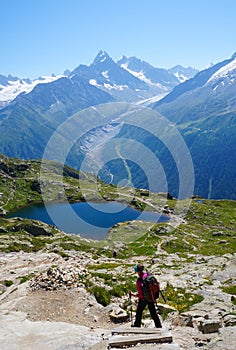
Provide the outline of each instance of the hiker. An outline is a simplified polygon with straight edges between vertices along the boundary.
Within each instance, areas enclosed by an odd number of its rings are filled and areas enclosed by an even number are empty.
[[[135,321],[133,325],[130,326],[135,327],[141,327],[141,324],[142,314],[144,310],[147,305],[151,316],[154,321],[156,329],[157,328],[161,328],[162,326],[159,318],[156,312],[155,304],[154,301],[147,301],[144,296],[142,288],[142,280],[147,276],[147,272],[144,271],[144,266],[141,264],[136,264],[134,268],[135,273],[137,273],[138,277],[136,283],[137,293],[132,293],[131,291],[129,292],[130,296],[138,297],[138,304],[137,308]]]

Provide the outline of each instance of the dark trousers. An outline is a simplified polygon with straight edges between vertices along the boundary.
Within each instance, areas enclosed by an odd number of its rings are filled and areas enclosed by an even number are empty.
[[[134,323],[134,327],[141,327],[141,324],[142,314],[146,306],[148,305],[148,308],[151,316],[154,321],[156,329],[157,328],[162,328],[160,320],[156,312],[155,306],[154,302],[148,302],[145,300],[143,300],[139,299],[136,314],[136,318]]]

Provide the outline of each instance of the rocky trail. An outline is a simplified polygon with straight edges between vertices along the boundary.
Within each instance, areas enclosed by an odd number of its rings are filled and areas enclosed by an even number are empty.
[[[186,288],[195,285],[196,290],[204,296],[203,301],[193,305],[189,311],[183,314],[171,313],[163,323],[163,327],[159,332],[162,337],[169,336],[166,342],[160,343],[156,341],[152,321],[148,318],[144,320],[141,334],[122,334],[122,330],[132,330],[130,320],[117,323],[122,312],[119,300],[114,298],[111,304],[105,307],[98,303],[93,295],[88,293],[78,278],[87,273],[86,265],[111,262],[111,258],[101,257],[100,261],[94,260],[92,256],[83,252],[71,252],[70,258],[66,260],[54,253],[0,253],[0,292],[0,350],[83,350],[88,349],[95,350],[116,349],[120,348],[115,341],[129,339],[130,343],[125,343],[126,349],[149,350],[172,350],[176,349],[192,350],[196,349],[223,350],[234,350],[236,335],[236,311],[232,301],[232,296],[222,292],[221,283],[226,280],[235,278],[236,273],[236,256],[229,254],[218,258],[208,257],[197,257],[195,261],[188,266],[182,265],[177,256],[173,255],[166,256],[166,264],[170,266],[179,262],[178,278],[171,269],[162,270],[161,281],[163,286],[168,280],[177,287],[180,285]],[[153,265],[153,270],[157,269],[163,258],[157,258]],[[153,336],[153,343],[145,343],[145,337],[149,338],[145,331]],[[205,276],[211,276],[213,284],[206,284]],[[23,283],[24,277],[34,274],[34,278]],[[138,257],[129,259],[128,264],[134,264]],[[6,286],[4,281],[11,281],[11,285]],[[140,341],[131,342],[138,336]],[[160,308],[166,306],[160,303]],[[112,314],[118,318],[111,317]]]

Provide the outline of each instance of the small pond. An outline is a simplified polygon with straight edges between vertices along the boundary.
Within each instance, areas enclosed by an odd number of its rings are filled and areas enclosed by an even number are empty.
[[[99,240],[103,239],[111,227],[120,222],[135,220],[140,220],[152,222],[159,222],[168,221],[169,218],[154,212],[139,211],[129,206],[116,202],[93,203],[91,202],[77,202],[72,204],[64,203],[51,203],[46,206],[43,204],[35,204],[18,210],[8,215],[7,218],[18,217],[40,220],[48,224],[54,225],[64,232],[69,233],[79,234],[84,237]]]

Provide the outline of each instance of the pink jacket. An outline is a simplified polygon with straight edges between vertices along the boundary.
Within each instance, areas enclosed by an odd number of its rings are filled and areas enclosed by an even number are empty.
[[[136,282],[136,286],[138,295],[138,298],[144,300],[144,297],[142,288],[143,284],[142,283],[142,279],[144,279],[147,275],[147,273],[143,271],[143,273],[142,271],[139,275],[139,277]]]

